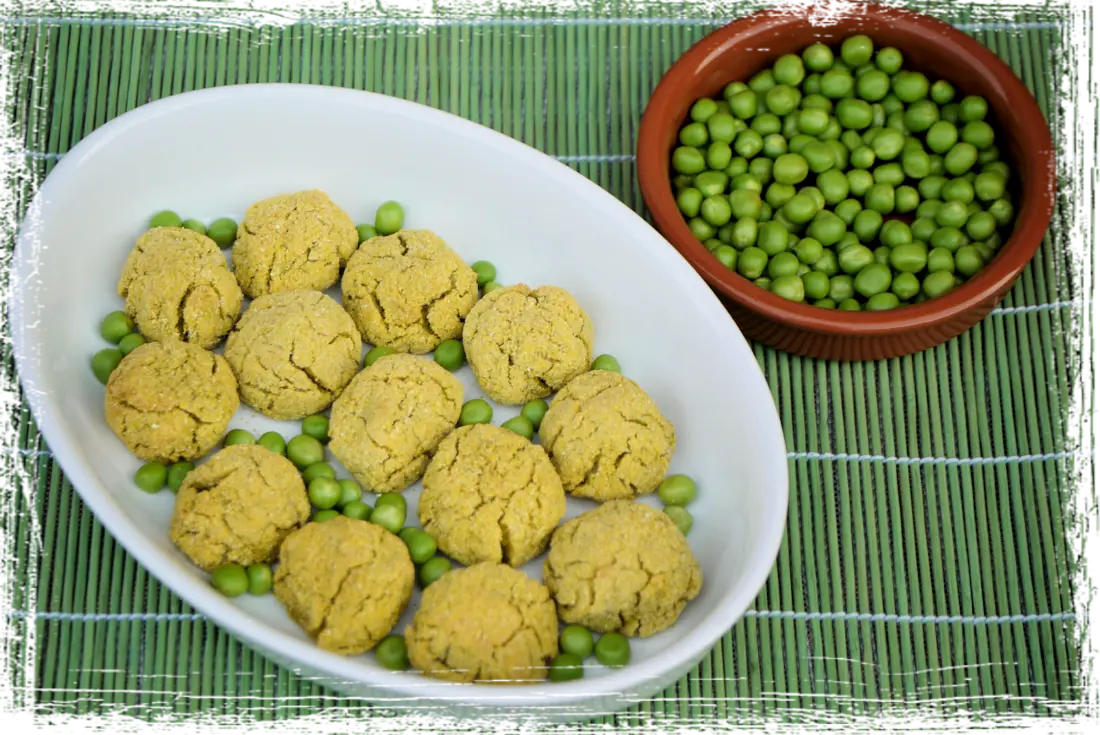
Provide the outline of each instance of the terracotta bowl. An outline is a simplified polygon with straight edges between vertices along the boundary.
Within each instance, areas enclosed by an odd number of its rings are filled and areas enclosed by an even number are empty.
[[[642,193],[658,230],[699,272],[723,300],[745,336],[795,354],[842,360],[874,360],[914,353],[949,340],[979,322],[999,302],[1039,247],[1052,215],[1055,188],[1054,155],[1049,127],[1028,90],[1007,65],[976,41],[947,24],[923,14],[874,4],[850,3],[843,6],[764,10],[722,27],[698,42],[671,67],[658,85],[642,117],[637,148],[638,174]],[[974,94],[986,97],[999,144],[1012,169],[1017,218],[1012,232],[989,265],[949,294],[936,299],[883,312],[842,312],[789,301],[773,294],[721,265],[692,234],[678,209],[671,186],[670,157],[691,105],[700,97],[719,96],[726,83],[747,78],[785,53],[797,53],[817,40],[832,45],[855,33],[866,33],[879,46],[895,46],[904,53],[907,68],[950,81],[961,95]]]

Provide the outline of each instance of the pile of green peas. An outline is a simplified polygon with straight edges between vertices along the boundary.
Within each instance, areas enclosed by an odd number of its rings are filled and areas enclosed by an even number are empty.
[[[884,310],[943,296],[990,262],[1012,227],[1015,213],[1008,189],[1010,168],[1001,158],[985,98],[969,95],[956,102],[956,90],[947,80],[930,81],[924,74],[904,68],[902,52],[890,46],[878,49],[865,34],[846,38],[837,51],[821,42],[782,57],[744,83],[735,80],[724,89],[722,98],[696,100],[672,156],[673,183],[677,204],[695,237],[726,267],[785,299],[844,310]]]
[[[591,631],[580,625],[571,624],[564,627],[559,634],[559,646],[560,652],[551,662],[548,674],[549,680],[555,682],[573,681],[584,677],[583,661],[594,654],[598,662],[607,667],[616,668],[624,666],[629,662],[631,655],[629,639],[621,633],[606,633],[596,640]]]

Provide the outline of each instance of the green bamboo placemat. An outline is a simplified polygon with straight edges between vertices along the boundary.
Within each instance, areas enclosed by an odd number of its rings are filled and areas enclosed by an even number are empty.
[[[1073,326],[1091,301],[1075,287],[1064,238],[1056,226],[1002,305],[977,327],[939,348],[893,361],[850,364],[804,359],[754,345],[785,426],[792,482],[789,527],[774,571],[749,613],[692,672],[660,696],[597,723],[633,726],[665,717],[715,723],[749,723],[768,718],[825,723],[847,716],[923,706],[942,714],[1055,715],[1078,711],[1082,679],[1075,608],[1071,470],[1088,460],[1070,440],[1069,399],[1087,361]],[[14,217],[20,217],[35,187],[74,143],[106,121],[145,102],[197,88],[248,82],[304,82],[367,89],[414,100],[465,116],[542,149],[595,181],[641,213],[645,211],[635,177],[633,143],[641,110],[662,72],[692,43],[751,4],[598,6],[568,13],[488,11],[317,17],[279,25],[262,13],[219,18],[209,9],[174,8],[172,17],[111,14],[0,18],[0,37],[11,74],[6,117],[20,139],[7,189],[15,194]],[[6,637],[15,704],[45,713],[215,714],[281,721],[324,711],[379,716],[369,703],[345,699],[274,664],[212,625],[152,578],[102,528],[73,491],[17,393],[9,418],[17,439],[2,457],[14,481],[4,488]],[[957,4],[930,11],[960,25],[1011,64],[1050,119],[1057,114],[1066,45],[1066,15],[1055,10],[997,10],[997,17]],[[2,370],[14,379],[10,348],[5,339]],[[27,481],[13,475],[13,462],[25,469]]]

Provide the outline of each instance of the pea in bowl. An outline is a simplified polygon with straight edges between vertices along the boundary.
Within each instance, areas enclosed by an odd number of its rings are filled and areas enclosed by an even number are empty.
[[[656,89],[642,119],[638,143],[638,174],[644,197],[658,228],[719,294],[746,336],[795,353],[835,359],[880,359],[919,351],[954,337],[984,317],[1003,296],[1040,244],[1053,210],[1053,149],[1045,120],[1025,86],[996,56],[960,31],[929,16],[879,5],[854,3],[836,9],[766,10],[732,23],[704,38],[673,65]]]

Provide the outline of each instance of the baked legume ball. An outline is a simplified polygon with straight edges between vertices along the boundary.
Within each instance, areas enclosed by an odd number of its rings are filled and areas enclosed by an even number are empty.
[[[239,405],[236,380],[226,359],[189,343],[171,339],[165,342],[150,342],[138,347],[124,357],[107,382],[105,396],[105,415],[108,425],[135,455],[143,460],[167,463],[198,458],[206,454],[222,437],[231,418]]]
[[[147,341],[181,340],[208,349],[214,347],[232,328],[241,311],[242,293],[217,244],[206,236],[182,227],[156,227],[139,237],[125,264],[117,288],[118,294],[125,299],[125,311]]]
[[[402,354],[393,354],[382,357],[357,375],[333,404],[329,429],[330,451],[365,488],[377,493],[402,491],[422,475],[428,463],[430,454],[444,437],[453,430],[458,419],[463,399],[463,387],[458,379],[429,358]]]
[[[601,501],[636,497],[654,490],[667,472],[675,444],[675,433],[672,425],[661,413],[657,405],[636,382],[618,373],[605,370],[595,370],[581,375],[568,383],[555,397],[540,426],[540,439],[561,477],[566,491],[575,496]]]
[[[402,230],[389,236],[374,237],[364,242],[350,259],[342,280],[344,303],[366,342],[391,348],[396,351],[423,354],[433,350],[441,341],[458,337],[462,334],[463,321],[478,299],[477,275],[437,234],[426,230]]]
[[[278,419],[299,419],[325,410],[358,372],[362,342],[351,318],[336,301],[318,291],[288,291],[262,296],[253,301],[228,339],[225,354],[238,379],[242,401],[267,416]]]
[[[505,428],[486,424],[477,424],[459,428],[446,437],[437,448],[423,479],[423,491],[418,501],[419,520],[424,529],[435,537],[443,553],[466,565],[484,561],[502,562],[518,567],[543,551],[551,532],[565,514],[565,495],[560,479],[542,447]]]
[[[672,626],[688,602],[698,596],[702,583],[702,573],[685,537],[667,515],[646,505],[628,500],[611,501],[566,522],[554,532],[543,568],[543,580],[554,598],[560,618],[567,624],[578,624],[600,633],[617,632],[631,636],[650,636]]]
[[[352,219],[323,192],[316,189],[274,196],[251,205],[239,227],[232,253],[233,266],[239,284],[245,295],[254,298],[270,293],[305,289],[324,290],[338,281],[340,269],[358,246],[358,234]]]
[[[500,683],[526,683],[545,679],[549,661],[558,653],[558,624],[553,603],[546,588],[521,572],[503,564],[485,562],[444,574],[424,591],[419,610],[405,632],[410,664],[425,674],[440,679],[459,682],[488,681]]]
[[[170,527],[170,538],[194,563],[209,572],[224,564],[235,563],[244,566],[273,561],[283,538],[308,520],[310,508],[304,483],[295,466],[286,458],[255,444],[238,444],[224,448],[186,475],[178,494]]]
[[[415,571],[404,542],[379,525],[343,516],[338,516],[322,523],[311,522],[288,536],[280,548],[280,562],[274,579],[274,594],[285,606],[290,616],[323,649],[343,654],[357,654],[371,649],[388,634],[403,613],[411,597]]]
[[[533,290],[522,284],[497,289],[484,296],[469,313],[463,331],[463,341],[468,360],[480,385],[491,398],[500,403],[516,405],[547,396],[587,369],[592,358],[593,328],[591,320],[572,296],[562,288],[543,286]]]

